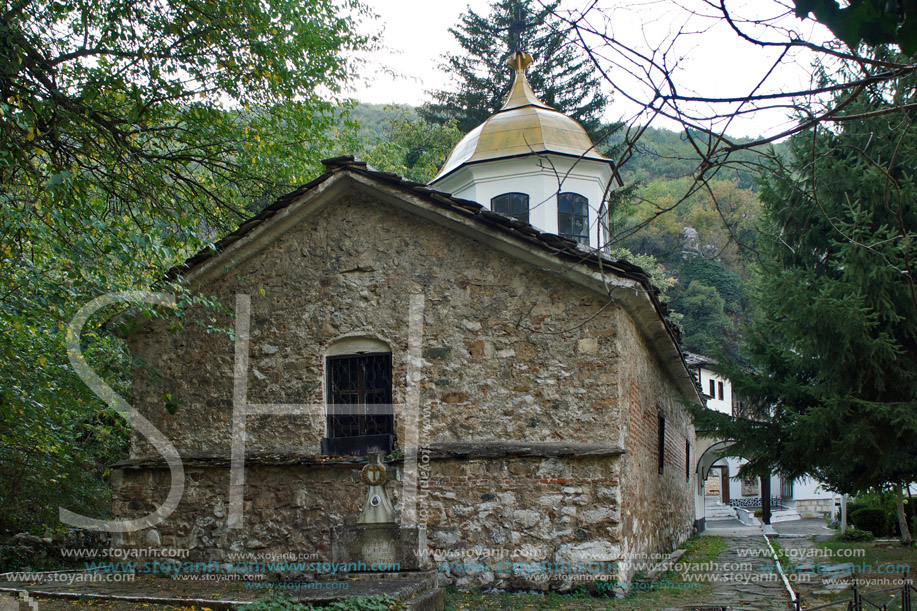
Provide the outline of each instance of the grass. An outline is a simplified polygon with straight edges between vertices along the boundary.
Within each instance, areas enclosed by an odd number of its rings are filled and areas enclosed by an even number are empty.
[[[712,536],[703,536],[705,537],[693,536],[681,547],[688,550],[686,557],[689,557],[691,562],[699,562],[711,561],[718,557],[721,553],[727,549],[727,543],[722,537]]]
[[[824,566],[846,564],[853,564],[853,576],[857,578],[861,587],[860,592],[874,604],[890,604],[889,609],[900,609],[900,596],[896,591],[882,593],[877,590],[899,587],[892,583],[876,583],[890,580],[897,583],[901,577],[901,567],[910,567],[911,578],[917,577],[917,548],[888,542],[849,542],[834,539],[815,543],[816,548],[825,552],[825,556],[812,559],[816,565]],[[850,598],[853,592],[849,587],[839,591],[829,592],[820,591],[820,586],[813,586],[800,582],[793,583],[803,602],[803,608],[830,602],[835,602]]]
[[[642,589],[632,588],[629,594],[622,598],[612,598],[604,596],[596,588],[597,584],[579,585],[570,592],[563,594],[552,592],[545,593],[523,592],[518,593],[470,591],[462,592],[450,587],[446,594],[446,611],[471,610],[494,610],[503,609],[512,611],[565,610],[649,611],[667,607],[677,607],[704,602],[711,589],[710,583],[685,582],[679,573],[669,572],[656,583],[646,586]],[[678,563],[702,563],[712,561],[728,547],[724,539],[717,537],[692,537],[681,547],[688,550]]]
[[[770,543],[774,550],[778,562],[783,571],[788,574],[796,572],[796,567],[785,549],[778,543],[776,539],[771,539]]]
[[[900,543],[888,542],[846,542],[834,540],[815,543],[819,549],[830,550],[831,559],[832,563],[852,563],[857,566],[866,565],[874,567],[881,567],[905,565],[910,567],[911,578],[917,578],[917,550],[914,546],[904,547]]]

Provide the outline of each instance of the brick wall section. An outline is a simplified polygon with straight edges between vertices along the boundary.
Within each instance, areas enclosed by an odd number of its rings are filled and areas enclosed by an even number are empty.
[[[626,557],[633,563],[628,570],[629,576],[649,565],[662,554],[671,551],[690,535],[694,519],[694,500],[695,474],[691,472],[689,481],[685,476],[685,440],[690,441],[693,458],[696,440],[693,426],[666,374],[645,346],[645,341],[629,318],[621,312],[618,325],[619,353],[633,355],[621,361],[619,386],[626,389],[624,408],[626,413],[624,433],[626,453],[622,473],[622,520]],[[661,413],[665,419],[665,461],[662,475],[658,468],[658,417]]]

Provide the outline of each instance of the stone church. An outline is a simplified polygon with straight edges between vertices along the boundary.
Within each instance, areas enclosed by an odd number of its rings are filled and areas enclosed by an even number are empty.
[[[168,321],[146,321],[128,340],[131,351],[146,365],[134,377],[134,407],[166,437],[183,460],[175,468],[140,434],[132,440],[131,458],[114,469],[114,514],[123,519],[151,515],[172,492],[179,501],[142,530],[117,535],[120,545],[190,549],[194,558],[224,560],[237,553],[309,554],[311,558],[329,559],[329,532],[335,525],[354,522],[366,498],[359,472],[369,451],[384,452],[390,475],[386,488],[402,523],[426,527],[427,553],[436,558],[492,558],[543,564],[541,577],[528,570],[477,564],[477,570],[448,569],[449,578],[460,586],[567,588],[578,573],[602,572],[626,581],[641,560],[671,550],[690,535],[694,519],[694,429],[683,405],[702,401],[662,306],[643,269],[603,253],[602,219],[607,189],[619,184],[613,163],[597,153],[582,126],[538,100],[524,76],[529,55],[517,52],[511,59],[517,78],[504,107],[461,141],[430,185],[409,182],[348,157],[326,160],[326,174],[275,202],[232,234],[170,273],[183,276],[195,290],[217,297],[229,312],[195,311],[180,333],[171,332]],[[164,392],[180,405],[172,414],[163,403]],[[206,331],[208,326],[234,329],[233,334]]]

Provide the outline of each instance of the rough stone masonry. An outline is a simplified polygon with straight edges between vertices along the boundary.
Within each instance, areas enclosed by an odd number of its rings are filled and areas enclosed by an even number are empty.
[[[336,187],[291,205],[285,228],[267,228],[250,239],[261,244],[246,256],[240,250],[221,253],[197,279],[199,289],[231,307],[237,294],[251,295],[251,344],[246,386],[248,403],[299,405],[292,413],[253,415],[246,420],[243,527],[227,527],[233,404],[234,343],[229,335],[212,329],[233,327],[230,314],[201,309],[192,312],[180,332],[170,332],[169,321],[149,321],[128,340],[132,352],[143,364],[134,377],[134,406],[173,442],[183,458],[187,482],[179,509],[153,529],[119,536],[119,545],[187,548],[195,558],[228,561],[232,554],[297,553],[330,560],[330,528],[356,520],[364,498],[359,459],[322,455],[320,443],[326,432],[326,353],[344,339],[365,338],[390,347],[396,442],[387,489],[399,514],[404,508],[405,466],[419,461],[415,519],[427,527],[430,552],[437,561],[461,560],[469,563],[440,565],[456,585],[562,589],[593,578],[627,580],[639,567],[634,563],[674,548],[689,535],[693,519],[694,473],[687,465],[695,434],[671,370],[663,367],[653,345],[619,301],[575,281],[577,264],[550,270],[514,242],[515,257],[490,245],[497,239],[510,243],[513,238],[461,225],[450,211],[414,213],[419,195],[340,182]],[[171,486],[169,470],[145,438],[134,437],[130,457],[113,472],[115,516],[136,517],[152,512]],[[410,296],[423,297],[420,357],[411,362]],[[407,423],[416,421],[419,450],[405,445]],[[172,416],[163,405],[162,394],[169,393],[180,406]],[[529,564],[496,565],[500,559]]]

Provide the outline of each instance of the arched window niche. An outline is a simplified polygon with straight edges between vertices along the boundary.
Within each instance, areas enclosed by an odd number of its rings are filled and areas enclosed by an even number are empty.
[[[394,422],[392,368],[392,353],[389,344],[374,337],[347,337],[334,342],[327,348],[325,356],[325,395],[327,436],[321,440],[322,454],[348,456],[363,456],[372,451],[391,452],[394,447]]]
[[[558,194],[558,234],[577,241],[585,245],[589,245],[588,228],[589,230],[588,202],[587,198],[576,193],[567,192]]]
[[[496,196],[491,199],[491,210],[527,223],[529,222],[529,195],[517,192],[511,192]]]

